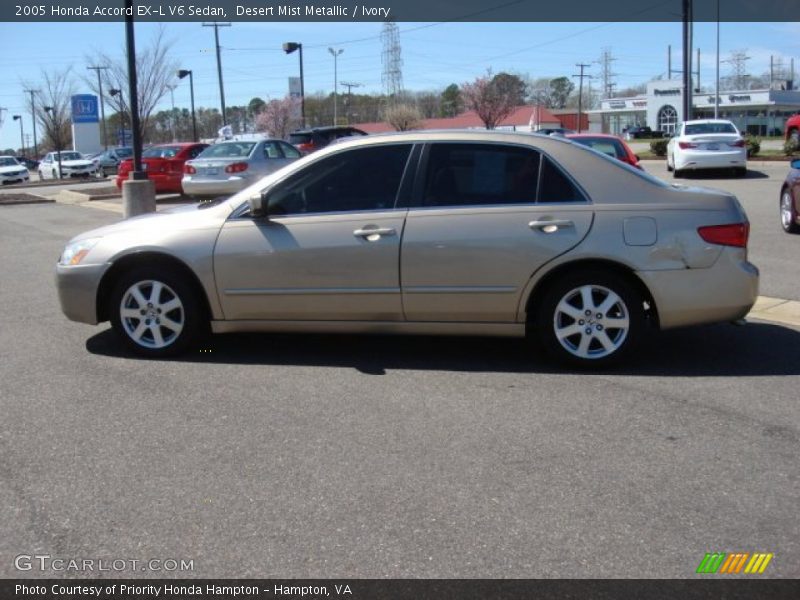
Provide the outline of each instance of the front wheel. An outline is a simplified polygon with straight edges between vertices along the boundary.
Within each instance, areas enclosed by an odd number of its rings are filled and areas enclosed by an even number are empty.
[[[157,270],[150,268],[137,268],[124,275],[117,283],[111,297],[109,311],[113,328],[131,350],[143,356],[154,358],[177,355],[187,350],[206,329],[202,308],[192,287],[181,274],[168,270]]]
[[[797,223],[797,214],[795,210],[791,192],[786,188],[781,195],[780,212],[781,224],[784,231],[788,233],[800,233],[800,227]]]
[[[535,317],[535,330],[541,344],[547,353],[560,361],[584,368],[603,367],[617,362],[629,354],[638,343],[645,325],[644,301],[639,292],[622,276],[601,271],[583,271],[568,275],[555,283],[545,294]]]

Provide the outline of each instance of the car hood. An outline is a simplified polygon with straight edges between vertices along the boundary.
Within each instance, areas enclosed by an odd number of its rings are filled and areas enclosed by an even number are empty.
[[[225,218],[231,211],[232,207],[224,203],[205,209],[202,204],[193,204],[138,216],[123,220],[116,223],[84,232],[73,238],[71,242],[79,241],[84,239],[113,236],[122,234],[140,236],[146,238],[166,232],[176,232],[180,230],[188,230],[213,226],[221,226]]]
[[[23,165],[15,165],[13,166],[6,166],[0,167],[0,174],[16,173],[17,172],[26,170],[26,167]]]

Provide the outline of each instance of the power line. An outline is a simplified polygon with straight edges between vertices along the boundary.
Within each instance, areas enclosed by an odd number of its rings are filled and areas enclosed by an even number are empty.
[[[33,134],[34,156],[35,159],[38,158],[38,148],[36,130],[36,121],[35,104],[34,95],[41,91],[37,89],[23,89],[23,92],[30,94],[31,102],[30,107],[33,126]]]
[[[381,35],[381,39],[383,47],[382,56],[382,83],[384,92],[390,103],[393,103],[403,91],[402,70],[402,63],[401,49],[399,37],[399,29],[396,23],[389,21],[384,23]]]
[[[589,67],[592,65],[583,63],[579,63],[575,65],[580,68],[580,74],[573,75],[573,77],[579,78],[578,110],[577,121],[577,132],[580,134],[581,130],[582,96],[583,88],[583,82],[584,78],[591,79],[592,75],[584,74],[584,69]]]

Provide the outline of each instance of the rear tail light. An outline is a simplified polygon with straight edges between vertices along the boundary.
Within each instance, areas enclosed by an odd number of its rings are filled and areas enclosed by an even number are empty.
[[[697,148],[698,146],[699,145],[693,143],[687,142],[678,142],[679,147],[682,149],[686,149]]]
[[[248,163],[242,162],[236,162],[238,163],[233,163],[225,167],[225,173],[238,173],[246,171],[248,168]]]
[[[301,143],[296,146],[298,150],[302,153],[308,153],[314,150],[314,146],[313,143]]]
[[[735,247],[746,248],[749,236],[749,223],[732,224],[708,226],[698,228],[698,233],[703,240],[709,243]]]
[[[195,168],[191,165],[187,164],[185,164],[183,170],[184,174],[196,174],[197,172]]]
[[[740,148],[745,147],[746,143],[745,140],[741,139],[743,140],[738,140],[730,144],[730,146]]]

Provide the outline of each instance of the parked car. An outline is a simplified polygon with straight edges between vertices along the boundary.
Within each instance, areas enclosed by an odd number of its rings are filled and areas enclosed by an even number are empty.
[[[782,228],[788,233],[800,233],[800,159],[794,159],[790,164],[791,168],[782,186],[780,194],[780,216]]]
[[[647,126],[636,126],[628,128],[624,133],[624,138],[628,141],[639,139],[660,138],[664,137],[664,133],[660,131],[654,130]]]
[[[565,136],[579,144],[592,148],[637,168],[642,169],[638,157],[625,142],[616,136],[605,134],[593,134],[572,134]]]
[[[124,147],[111,148],[104,152],[98,154],[92,158],[96,168],[98,176],[106,177],[110,174],[117,173],[120,163],[124,160],[132,158],[133,154],[132,147],[122,146]]]
[[[61,310],[72,320],[92,324],[108,320],[127,347],[150,358],[180,353],[192,347],[209,325],[213,332],[288,331],[455,334],[535,337],[553,356],[583,366],[605,365],[631,353],[649,326],[663,328],[738,320],[750,311],[758,292],[758,269],[747,261],[748,219],[736,198],[726,191],[671,186],[620,161],[564,139],[509,132],[452,131],[371,136],[334,145],[259,180],[232,197],[143,216],[81,234],[67,243],[56,268]]]
[[[25,156],[17,156],[16,158],[19,163],[23,165],[29,170],[37,170],[39,163],[39,161]]]
[[[787,141],[791,140],[800,145],[800,113],[798,113],[787,119],[785,127],[785,140]]]
[[[364,136],[368,133],[354,127],[336,126],[330,126],[299,130],[290,134],[289,138],[289,142],[295,146],[302,154],[307,154],[325,147],[334,141],[343,138],[355,136]]]
[[[236,193],[261,178],[300,158],[300,153],[293,145],[281,140],[268,139],[259,141],[228,141],[215,144],[206,148],[196,158],[185,163],[182,187],[185,194],[198,197],[211,197]]]
[[[38,172],[40,180],[48,179],[71,178],[85,178],[94,176],[96,172],[96,168],[93,162],[89,160],[83,159],[81,153],[74,151],[61,151],[61,172],[59,172],[59,167],[58,152],[51,152],[47,153],[38,166]]]
[[[16,157],[10,156],[0,156],[0,181],[3,185],[13,183],[21,183],[29,181],[29,174],[28,170],[24,165],[19,163]]]
[[[154,182],[156,193],[182,193],[182,184],[183,172],[186,161],[195,158],[210,145],[201,143],[158,144],[147,148],[142,151],[142,165],[150,180]],[[127,180],[133,167],[133,158],[123,160],[120,164],[115,182],[117,187],[121,189],[123,181]]]
[[[747,152],[745,140],[731,121],[707,119],[687,121],[681,124],[675,136],[670,139],[667,145],[667,170],[673,172],[676,178],[682,177],[688,171],[728,168],[733,170],[736,175],[742,177],[746,176],[747,166]]]

